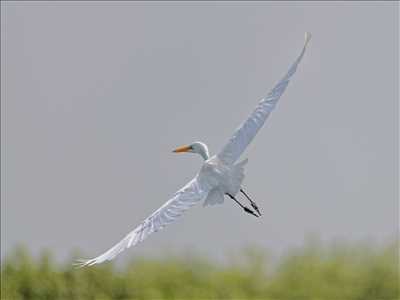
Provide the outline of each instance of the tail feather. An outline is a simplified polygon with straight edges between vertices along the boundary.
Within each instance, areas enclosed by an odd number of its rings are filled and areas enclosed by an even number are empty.
[[[235,195],[239,192],[240,188],[245,176],[244,171],[244,167],[246,163],[247,165],[248,160],[247,158],[235,164],[231,175],[231,186],[232,190],[229,192],[233,195]]]

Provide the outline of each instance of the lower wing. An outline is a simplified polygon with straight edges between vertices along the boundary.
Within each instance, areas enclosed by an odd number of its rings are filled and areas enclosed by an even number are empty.
[[[143,222],[127,235],[119,242],[106,252],[92,259],[80,260],[75,264],[79,267],[90,266],[111,260],[124,250],[141,242],[154,232],[156,232],[162,229],[167,225],[173,222],[187,210],[197,203],[203,200],[207,195],[207,190],[202,189],[196,177],[176,193],[172,198],[147,218]]]

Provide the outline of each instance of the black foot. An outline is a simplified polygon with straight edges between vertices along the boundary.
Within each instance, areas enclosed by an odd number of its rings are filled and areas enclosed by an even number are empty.
[[[256,217],[260,217],[258,215],[254,213],[254,211],[245,206],[243,208],[245,212],[246,212],[255,216]]]
[[[249,201],[254,210],[258,213],[259,217],[260,216],[262,215],[256,203],[249,197],[245,191],[241,188],[240,191]]]
[[[257,217],[259,217],[258,215],[254,213],[254,211],[247,207],[241,204],[235,197],[228,193],[225,194],[227,195],[233,200],[242,208],[243,208],[245,212],[253,215]]]
[[[259,210],[258,206],[253,202],[252,201],[251,205],[258,214],[260,217],[262,215]]]

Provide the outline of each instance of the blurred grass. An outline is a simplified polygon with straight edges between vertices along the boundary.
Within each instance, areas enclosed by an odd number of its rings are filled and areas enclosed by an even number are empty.
[[[199,257],[169,257],[157,259],[136,258],[122,268],[115,268],[113,264],[109,263],[94,267],[79,269],[74,268],[70,261],[63,265],[54,263],[50,252],[44,252],[35,260],[24,247],[17,247],[1,264],[1,299],[99,299],[103,300],[108,299],[267,299],[276,300],[280,299],[297,300],[307,299],[344,300],[348,299],[361,300],[370,300],[399,299],[399,279],[398,242],[383,247],[378,247],[355,245],[332,245],[328,247],[310,243],[302,248],[291,251],[280,259],[273,268],[268,263],[268,256],[260,249],[249,249],[241,256],[228,264],[217,264]]]

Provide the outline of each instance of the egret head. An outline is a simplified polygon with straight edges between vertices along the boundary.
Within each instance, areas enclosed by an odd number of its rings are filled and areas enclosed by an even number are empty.
[[[172,151],[175,153],[182,153],[187,152],[192,153],[196,153],[200,155],[206,160],[209,158],[209,153],[207,145],[201,142],[195,142],[191,144],[179,147],[176,149]]]

